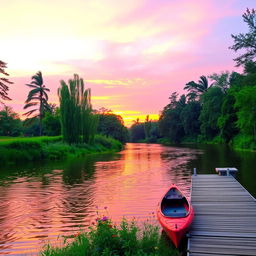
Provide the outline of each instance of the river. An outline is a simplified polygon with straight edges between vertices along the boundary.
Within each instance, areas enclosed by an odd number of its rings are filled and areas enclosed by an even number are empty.
[[[142,222],[149,218],[153,218],[158,202],[163,194],[172,183],[177,184],[189,197],[192,168],[196,167],[199,173],[214,173],[214,167],[235,167],[239,169],[238,179],[252,195],[256,197],[256,153],[233,151],[227,147],[210,145],[203,146],[169,147],[156,144],[127,144],[122,152],[115,154],[92,155],[82,158],[57,162],[30,164],[23,164],[19,166],[0,169],[0,255],[36,255],[48,241],[56,245],[61,243],[63,235],[73,234],[89,226],[99,216],[106,215],[112,218],[117,224],[124,216],[128,219],[136,218],[138,222]]]

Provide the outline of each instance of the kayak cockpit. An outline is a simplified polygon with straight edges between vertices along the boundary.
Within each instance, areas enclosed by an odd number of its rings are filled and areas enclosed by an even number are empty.
[[[183,195],[177,188],[173,187],[167,192],[163,199],[161,203],[161,210],[164,216],[169,217],[185,217],[188,215],[189,209],[189,205],[187,200]]]

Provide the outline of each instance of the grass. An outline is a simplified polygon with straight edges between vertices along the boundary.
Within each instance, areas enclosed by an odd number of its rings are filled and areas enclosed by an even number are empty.
[[[170,256],[179,255],[177,250],[172,247],[167,241],[162,238],[159,231],[159,227],[148,223],[144,223],[143,227],[139,228],[135,221],[128,222],[126,219],[123,219],[119,226],[115,226],[110,219],[104,216],[103,218],[99,219],[95,225],[89,228],[89,232],[80,232],[72,236],[64,237],[64,247],[54,247],[49,244],[45,246],[44,250],[39,254],[42,256],[161,256]]]
[[[116,152],[121,150],[123,146],[119,141],[100,135],[96,135],[94,144],[82,144],[70,145],[62,142],[61,136],[51,137],[43,136],[45,137],[28,137],[30,138],[22,137],[16,138],[4,137],[0,137],[0,161],[3,165],[6,164],[15,164],[24,162],[28,161],[49,160],[57,160],[72,156],[79,156],[87,154],[107,152]]]

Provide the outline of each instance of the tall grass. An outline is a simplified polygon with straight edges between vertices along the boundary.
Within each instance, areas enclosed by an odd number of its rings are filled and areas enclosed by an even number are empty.
[[[179,255],[177,250],[175,249],[160,236],[159,227],[148,223],[145,223],[142,228],[139,228],[135,221],[129,222],[127,220],[123,219],[120,226],[116,226],[106,217],[101,218],[95,226],[89,228],[88,232],[80,232],[72,236],[64,237],[64,247],[53,247],[48,244],[40,254],[42,256],[117,256],[170,256]],[[68,241],[70,237],[74,239],[72,241]]]
[[[79,156],[87,154],[95,153],[108,152],[114,152],[122,150],[122,145],[119,141],[100,135],[96,135],[94,144],[87,144],[83,143],[70,145],[62,142],[62,136],[50,137],[36,137],[30,138],[0,139],[0,161],[2,165],[8,164],[10,163],[15,164],[24,162],[28,161],[49,160],[54,160],[63,159],[69,156]]]

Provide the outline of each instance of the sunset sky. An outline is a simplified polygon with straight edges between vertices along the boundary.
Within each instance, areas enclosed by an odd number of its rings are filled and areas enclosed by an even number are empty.
[[[87,86],[92,89],[92,102],[94,110],[104,106],[123,116],[126,125],[130,125],[138,116],[142,122],[148,113],[151,119],[156,119],[159,113],[168,102],[168,98],[172,92],[177,91],[181,94],[186,83],[192,80],[198,81],[200,75],[206,75],[227,70],[239,70],[234,67],[235,63],[232,59],[238,55],[227,48],[233,43],[230,35],[248,31],[246,25],[242,20],[242,15],[246,9],[255,7],[256,0],[104,0],[0,0],[1,5],[0,10],[0,60],[8,63],[7,71],[10,75],[10,80],[14,82],[10,87],[9,95],[13,100],[5,104],[12,106],[14,110],[20,114],[24,113],[23,108],[29,89],[25,84],[31,82],[31,76],[40,70],[43,74],[45,85],[51,90],[49,102],[58,104],[57,88],[61,79],[66,80],[72,77],[75,72],[85,79]]]

